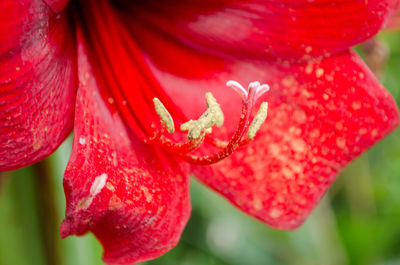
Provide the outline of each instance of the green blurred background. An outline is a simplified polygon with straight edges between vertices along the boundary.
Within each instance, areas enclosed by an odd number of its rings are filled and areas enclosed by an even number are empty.
[[[310,217],[301,228],[293,232],[276,231],[238,211],[221,197],[199,184],[196,180],[192,180],[191,197],[193,205],[192,216],[177,247],[162,257],[143,264],[154,265],[256,265],[279,264],[307,265],[318,264],[385,264],[389,265],[400,264],[400,129],[396,131],[346,168]],[[71,138],[51,157],[36,165],[12,172],[3,173],[0,179],[0,265],[88,265],[101,264],[102,248],[93,236],[71,237],[61,241],[58,230],[65,211],[65,200],[62,188],[62,176],[70,153]],[[400,33],[387,32],[376,37],[390,47],[390,56],[381,78],[384,84],[400,104]]]

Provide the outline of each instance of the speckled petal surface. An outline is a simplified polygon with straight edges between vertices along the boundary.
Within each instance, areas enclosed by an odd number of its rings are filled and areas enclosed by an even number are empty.
[[[178,162],[155,147],[143,144],[125,126],[114,105],[106,100],[109,96],[102,83],[98,83],[94,77],[83,43],[78,37],[79,73],[80,88],[78,89],[73,150],[65,175],[64,184],[67,201],[66,217],[61,227],[61,235],[64,237],[74,233],[79,235],[92,231],[104,247],[104,261],[108,264],[133,264],[157,257],[164,253],[176,245],[190,213],[190,205],[188,191],[188,166]]]
[[[65,13],[54,14],[47,5],[39,0],[32,1],[0,1],[0,147],[0,170],[10,170],[31,164],[45,157],[55,150],[71,130],[73,122],[73,116],[76,87],[75,68],[75,41],[73,27]]]
[[[378,32],[387,22],[399,4],[399,0],[371,0],[367,1],[355,0],[339,0],[335,1],[321,0],[310,1],[306,0],[295,1],[291,0],[278,1],[264,0],[225,0],[209,1],[199,0],[189,1],[176,0],[172,1],[149,1],[144,4],[132,4],[133,11],[125,8],[126,3],[121,4],[123,12],[134,12],[134,18],[143,24],[147,24],[154,29],[174,37],[186,45],[214,54],[220,54],[237,57],[260,57],[275,56],[292,60],[309,56],[324,56],[341,51],[365,40]]]
[[[236,152],[227,159],[208,168],[194,167],[194,174],[205,183],[223,195],[239,208],[275,228],[282,229],[295,229],[305,220],[343,167],[395,128],[399,121],[397,106],[390,94],[378,82],[355,53],[344,53],[337,56],[318,62],[286,67],[279,65],[272,67],[279,71],[267,81],[271,87],[270,93],[262,99],[269,102],[269,111],[267,120],[252,143]]]
[[[233,132],[240,116],[241,98],[223,84],[228,80],[234,80],[246,86],[253,81],[270,84],[271,90],[260,100],[269,102],[269,113],[266,121],[252,143],[212,167],[193,166],[193,171],[198,178],[215,190],[222,194],[242,210],[276,228],[283,229],[294,229],[301,224],[336,177],[339,171],[353,159],[394,129],[398,123],[398,112],[396,104],[387,90],[382,87],[362,61],[354,52],[347,51],[322,60],[315,59],[293,64],[279,58],[272,60],[249,60],[219,59],[188,48],[178,47],[176,43],[150,33],[146,35],[143,30],[140,41],[142,48],[149,53],[148,62],[158,80],[177,105],[182,107],[187,117],[196,118],[205,110],[204,92],[212,91],[225,114],[225,122],[222,128],[216,128],[211,135],[226,141]],[[169,51],[162,56],[153,49],[152,43],[157,43]],[[168,63],[177,58],[181,58],[173,64]],[[212,150],[205,146],[203,153]]]

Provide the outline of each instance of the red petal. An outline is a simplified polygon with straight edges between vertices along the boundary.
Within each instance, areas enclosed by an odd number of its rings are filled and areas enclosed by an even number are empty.
[[[152,1],[144,8],[138,10],[137,3],[133,5],[134,11],[127,9],[130,17],[143,23],[147,23],[156,29],[164,32],[193,47],[199,48],[213,54],[220,53],[238,57],[263,57],[267,55],[288,58],[308,56],[327,55],[338,52],[363,41],[375,34],[386,23],[398,5],[399,0],[371,0],[367,1],[353,0],[340,0],[336,1],[318,0],[314,1],[304,0],[299,1],[241,0],[228,0],[206,1],[202,0],[186,1],[174,0],[176,1]]]
[[[105,248],[104,261],[110,264],[133,264],[157,257],[175,246],[191,212],[188,191],[188,167],[177,162],[156,148],[144,144],[128,131],[113,104],[106,103],[109,96],[103,85],[95,80],[91,67],[88,62],[87,53],[79,37],[78,39],[79,71],[80,86],[78,91],[73,150],[65,175],[64,184],[67,201],[66,218],[61,227],[61,233],[63,237],[74,233],[80,235],[89,231],[93,232]]]
[[[35,1],[1,1],[0,6],[0,128],[0,170],[10,170],[36,162],[53,152],[65,138],[72,128],[75,93],[75,55],[74,34],[66,13],[55,14],[41,1]]]
[[[400,28],[400,10],[399,8],[391,18],[388,24],[385,29],[388,30],[398,31]]]
[[[376,80],[356,54],[345,54],[313,64],[311,72],[307,74],[307,66],[294,66],[280,70],[269,82],[271,86],[271,93],[263,99],[269,102],[269,116],[255,141],[248,146],[236,152],[230,157],[222,162],[207,169],[199,167],[194,168],[195,174],[205,183],[222,194],[234,204],[251,215],[278,229],[295,229],[305,220],[344,166],[395,128],[399,121],[396,104],[391,96]]]
[[[91,60],[98,79],[103,84],[105,89],[111,91],[110,101],[114,102],[130,130],[138,137],[142,139],[152,135],[154,131],[154,126],[159,125],[159,118],[154,109],[153,98],[157,97],[165,103],[169,109],[175,108],[168,99],[165,99],[165,93],[162,88],[153,77],[144,60],[143,55],[138,46],[134,37],[135,35],[123,22],[120,16],[116,11],[111,2],[106,0],[100,0],[98,1],[88,1],[82,2],[80,8],[83,15],[82,22],[84,26],[86,40],[91,49],[89,51]],[[175,109],[174,114],[179,113],[179,109]]]
[[[195,174],[205,183],[226,197],[244,211],[274,227],[282,229],[293,229],[300,225],[310,212],[343,167],[353,159],[395,128],[399,120],[396,104],[390,95],[378,82],[373,75],[356,54],[347,52],[322,60],[311,60],[305,63],[291,64],[286,61],[246,61],[224,60],[202,54],[179,46],[174,43],[136,27],[136,31],[140,38],[141,47],[148,52],[150,64],[156,77],[177,105],[181,106],[189,118],[196,118],[205,108],[203,96],[206,91],[212,91],[215,95],[225,113],[226,121],[223,129],[216,129],[222,135],[231,135],[240,114],[240,98],[222,85],[228,80],[236,80],[246,86],[249,82],[257,80],[270,85],[272,90],[262,99],[269,102],[269,116],[253,143],[212,167],[194,167]]]
[[[49,7],[55,12],[58,13],[60,12],[66,7],[70,0],[44,0]]]

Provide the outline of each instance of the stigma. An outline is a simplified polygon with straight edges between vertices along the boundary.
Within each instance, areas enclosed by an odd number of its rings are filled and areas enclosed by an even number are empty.
[[[242,100],[242,110],[238,124],[235,131],[229,140],[224,140],[213,138],[209,136],[214,126],[219,127],[223,126],[224,120],[224,115],[222,110],[216,99],[210,91],[205,94],[207,109],[196,119],[185,122],[180,125],[180,132],[187,132],[187,140],[183,142],[175,142],[164,134],[164,128],[169,133],[173,133],[175,129],[173,118],[163,104],[158,98],[154,98],[153,101],[156,112],[160,118],[161,126],[161,130],[155,132],[154,136],[148,139],[148,142],[156,143],[163,148],[176,154],[185,161],[195,164],[204,165],[212,164],[220,161],[233,153],[236,149],[249,143],[256,135],[258,131],[267,118],[268,106],[268,102],[262,102],[257,113],[252,118],[252,111],[258,99],[267,92],[271,88],[266,84],[261,84],[257,81],[251,82],[246,89],[236,81],[231,80],[226,83],[226,86],[231,88],[239,95]],[[199,156],[190,153],[199,148],[204,142],[217,148],[216,152],[212,154]]]

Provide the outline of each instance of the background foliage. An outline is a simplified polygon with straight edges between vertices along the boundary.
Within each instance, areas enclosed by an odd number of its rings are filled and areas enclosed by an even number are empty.
[[[179,244],[176,248],[160,258],[144,264],[151,265],[255,265],[278,264],[303,265],[322,264],[385,264],[389,265],[400,264],[400,129],[396,131],[350,165],[339,177],[312,215],[301,228],[293,232],[276,231],[241,213],[219,196],[193,180],[191,194],[193,206],[192,216]],[[45,161],[33,166],[12,172],[3,173],[0,179],[0,265],[90,265],[101,264],[102,249],[93,236],[73,237],[61,240],[58,233],[59,225],[64,215],[65,203],[62,187],[62,176],[70,153],[71,138],[61,146],[57,152]],[[400,34],[386,33],[377,37],[390,46],[391,54],[383,75],[383,82],[400,105]]]

